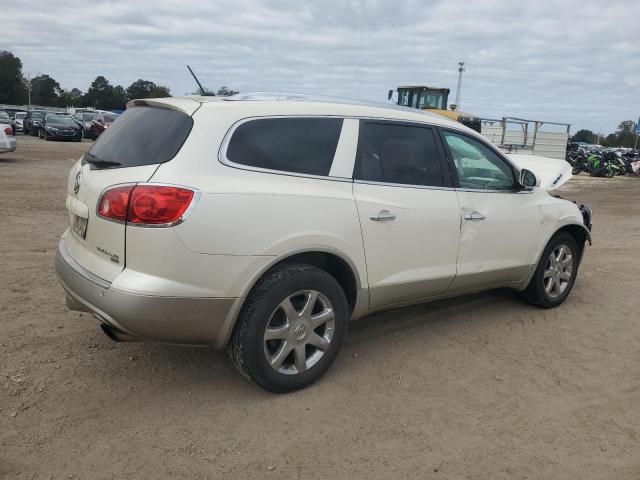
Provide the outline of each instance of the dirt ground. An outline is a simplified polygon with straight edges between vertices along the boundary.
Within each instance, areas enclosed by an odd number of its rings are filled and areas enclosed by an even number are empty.
[[[562,195],[594,206],[594,245],[589,248],[574,289],[564,306],[546,311],[523,304],[513,292],[498,291],[385,313],[353,323],[347,343],[335,365],[319,383],[303,391],[283,396],[271,395],[247,383],[232,368],[223,352],[137,343],[114,343],[101,333],[91,315],[68,312],[52,267],[58,239],[68,223],[64,208],[66,176],[72,163],[91,143],[57,143],[20,136],[16,153],[0,155],[0,209],[5,218],[0,227],[0,477],[27,479],[216,478],[519,479],[640,479],[640,178],[595,179],[580,175],[563,187]]]

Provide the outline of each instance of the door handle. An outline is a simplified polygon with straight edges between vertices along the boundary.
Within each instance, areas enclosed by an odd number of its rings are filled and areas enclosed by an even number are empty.
[[[483,220],[487,217],[481,213],[477,211],[475,211],[469,214],[464,214],[464,219],[467,220]]]
[[[387,210],[381,210],[380,212],[372,214],[370,214],[369,218],[373,221],[388,221],[396,219],[396,215],[392,213]]]

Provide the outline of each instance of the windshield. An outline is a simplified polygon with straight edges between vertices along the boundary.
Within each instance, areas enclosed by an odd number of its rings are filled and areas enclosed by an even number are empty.
[[[26,112],[17,112],[15,116],[16,119],[22,119],[26,116]]]
[[[62,125],[75,125],[75,123],[72,119],[68,117],[58,116],[51,116],[47,117],[47,122],[51,124]]]
[[[38,111],[33,111],[31,114],[32,118],[37,119],[44,119],[46,115],[46,112]]]
[[[420,93],[419,108],[424,108],[439,109],[443,110],[446,109],[445,100],[445,95],[441,92],[434,92],[424,91]]]

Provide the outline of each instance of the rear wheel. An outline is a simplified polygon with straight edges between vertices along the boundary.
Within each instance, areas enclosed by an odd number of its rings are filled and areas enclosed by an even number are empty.
[[[247,378],[267,390],[278,393],[290,392],[308,386],[322,376],[336,358],[346,335],[349,317],[347,300],[344,292],[336,280],[326,272],[310,265],[292,264],[279,267],[268,273],[253,290],[240,314],[229,345],[229,354],[237,369]]]
[[[524,293],[529,303],[545,308],[553,308],[564,302],[573,287],[578,270],[579,250],[575,240],[570,234],[562,232],[556,235],[550,240],[542,255],[533,277]]]

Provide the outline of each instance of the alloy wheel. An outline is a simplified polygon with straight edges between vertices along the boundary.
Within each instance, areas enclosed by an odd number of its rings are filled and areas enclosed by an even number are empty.
[[[317,364],[329,348],[334,335],[335,327],[335,310],[325,295],[315,290],[306,290],[294,293],[283,300],[272,313],[266,327],[264,334],[264,354],[270,366],[281,374],[293,375],[303,373]]]
[[[556,298],[563,294],[570,282],[573,274],[573,258],[571,250],[568,246],[562,244],[555,247],[550,254],[545,267],[543,278],[544,289],[547,295],[551,298]]]

